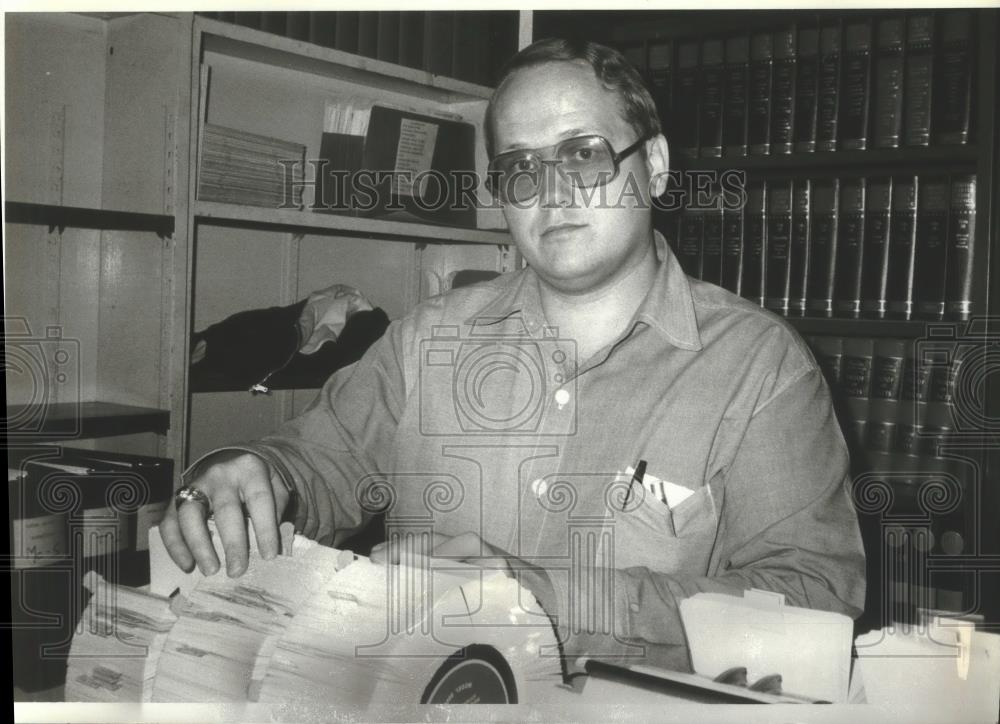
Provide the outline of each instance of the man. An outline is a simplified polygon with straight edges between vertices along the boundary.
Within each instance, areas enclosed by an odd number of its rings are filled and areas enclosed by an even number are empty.
[[[364,524],[371,511],[385,503],[402,536],[412,527],[433,535],[435,554],[488,564],[501,557],[559,625],[567,662],[584,653],[633,659],[680,669],[689,667],[677,603],[700,590],[738,594],[751,586],[784,593],[789,603],[859,615],[864,599],[864,559],[858,526],[846,489],[848,458],[822,376],[806,347],[784,322],[717,287],[687,278],[651,222],[650,198],[664,193],[669,151],[648,92],[620,54],[601,46],[553,40],[536,42],[513,59],[491,102],[486,119],[492,186],[529,269],[429,300],[395,323],[360,362],[333,375],[309,409],[265,440],[207,456],[192,467],[179,505],[160,527],[176,564],[213,573],[219,568],[204,521],[205,507],[215,514],[229,576],[241,575],[247,563],[244,505],[265,558],[278,551],[276,525],[294,498],[297,530],[334,545]]]

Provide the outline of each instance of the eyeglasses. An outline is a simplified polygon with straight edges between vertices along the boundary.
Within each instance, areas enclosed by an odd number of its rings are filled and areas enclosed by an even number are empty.
[[[547,166],[552,167],[574,187],[590,189],[605,185],[617,177],[621,162],[636,151],[649,137],[644,136],[620,152],[615,152],[607,139],[598,135],[586,135],[566,139],[550,147],[535,149],[517,149],[497,155],[489,164],[486,185],[494,197],[506,203],[523,203],[535,197],[538,193]]]

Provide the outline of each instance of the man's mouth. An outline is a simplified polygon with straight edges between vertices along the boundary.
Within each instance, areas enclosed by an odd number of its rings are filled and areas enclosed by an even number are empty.
[[[559,224],[555,224],[545,228],[540,236],[547,237],[556,236],[584,228],[584,224],[561,223]]]

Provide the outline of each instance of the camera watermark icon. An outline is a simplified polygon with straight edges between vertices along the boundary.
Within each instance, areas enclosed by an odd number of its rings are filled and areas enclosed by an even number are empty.
[[[559,339],[555,329],[545,328],[538,336],[530,335],[528,326],[519,317],[498,322],[495,330],[491,320],[477,320],[470,334],[464,335],[458,325],[435,326],[429,339],[421,340],[419,347],[419,416],[421,434],[433,436],[458,435],[505,435],[568,436],[576,433],[576,346],[573,340]],[[510,334],[511,321],[521,327]]]
[[[5,337],[3,351],[3,363],[8,399],[21,399],[24,403],[8,405],[3,430],[5,446],[28,439],[35,441],[42,439],[64,439],[77,436],[81,433],[80,345],[78,340],[64,336],[61,327],[48,325],[43,334],[33,335],[27,320],[22,317],[4,317]]]

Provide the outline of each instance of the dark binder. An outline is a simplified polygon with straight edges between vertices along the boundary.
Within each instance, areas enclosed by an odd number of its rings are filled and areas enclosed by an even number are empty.
[[[862,269],[861,312],[866,315],[880,318],[885,316],[887,309],[887,283],[889,268],[892,196],[892,178],[887,177],[871,179],[868,185],[865,216],[864,261]]]
[[[913,312],[913,289],[917,226],[917,192],[919,180],[917,176],[908,176],[895,179],[893,185],[892,215],[890,233],[888,272],[886,297],[888,314],[893,317],[909,319]]]
[[[933,100],[934,93],[935,37],[935,16],[931,13],[908,16],[907,24],[905,74],[903,91],[904,107],[904,123],[905,143],[909,146],[926,146],[930,144]]]
[[[963,144],[969,142],[972,111],[973,58],[974,40],[972,29],[972,12],[965,10],[945,12],[941,24],[941,42],[938,66],[938,76],[935,80],[934,111],[934,138],[939,143],[952,145]]]
[[[809,275],[807,291],[807,312],[821,316],[831,316],[833,311],[835,268],[838,241],[839,183],[838,179],[816,180],[813,188],[811,253],[809,263]]]
[[[877,28],[877,54],[875,72],[875,112],[874,145],[881,148],[894,148],[900,145],[902,129],[904,66],[904,57],[903,50],[905,27],[903,18],[898,16],[879,20]]]
[[[811,208],[812,182],[808,179],[795,179],[793,183],[792,210],[792,230],[789,249],[790,286],[789,291],[789,313],[800,315],[805,313],[808,293],[808,279],[811,250]]]
[[[765,276],[766,270],[765,262],[767,254],[767,228],[766,219],[767,187],[766,182],[757,180],[749,182],[747,190],[747,202],[745,216],[744,244],[741,289],[742,296],[762,306],[765,302],[766,282]]]
[[[918,199],[915,266],[914,273],[914,313],[925,318],[940,318],[944,312],[949,210],[949,179],[945,176],[921,178]]]
[[[841,88],[841,26],[837,24],[823,26],[820,31],[820,58],[817,109],[817,131],[816,146],[818,151],[835,151],[838,145],[840,96]]]
[[[700,131],[700,154],[705,157],[720,157],[722,153],[723,123],[723,114],[724,50],[724,42],[720,39],[705,40],[702,46],[701,70]]]
[[[847,23],[844,34],[844,63],[842,92],[840,105],[839,132],[839,148],[850,150],[862,150],[868,148],[868,131],[871,96],[871,75],[872,23],[868,21]]]
[[[768,155],[771,149],[771,120],[773,85],[773,41],[771,33],[756,33],[751,37],[748,109],[748,136],[749,154],[754,155]]]
[[[686,274],[697,279],[702,279],[702,271],[704,240],[704,215],[701,209],[689,207],[683,211],[680,222],[680,232],[677,245],[677,256]]]
[[[648,47],[648,68],[650,88],[665,135],[670,139],[673,134],[672,102],[673,86],[673,47],[670,40],[650,40]]]
[[[976,176],[972,174],[952,177],[948,239],[946,301],[946,311],[949,316],[963,320],[969,317],[972,310],[971,293],[976,234]]]
[[[744,209],[742,205],[736,208],[727,208],[723,210],[722,286],[735,294],[740,295],[742,290],[741,286],[743,271],[744,225]]]
[[[680,41],[678,48],[677,79],[674,103],[681,111],[673,121],[673,130],[678,154],[683,157],[694,158],[698,156],[700,107],[699,67],[700,44],[697,40]]]
[[[765,302],[768,308],[780,314],[788,314],[791,282],[790,253],[792,218],[792,182],[788,180],[775,180],[768,183],[767,204],[767,250],[765,279],[767,283]]]
[[[452,47],[454,40],[454,21],[452,11],[428,11],[424,13],[423,62],[423,70],[438,75],[449,75],[452,70]]]
[[[423,62],[424,13],[416,11],[401,11],[399,21],[398,58],[399,64],[414,68],[422,68]]]
[[[793,26],[774,33],[773,38],[773,93],[771,115],[771,152],[777,154],[789,154],[793,152],[797,69],[796,28]]]
[[[747,138],[749,50],[749,36],[739,35],[727,39],[725,45],[725,60],[726,58],[724,102],[723,139],[724,152],[726,156],[746,156],[748,151]]]
[[[840,316],[858,316],[860,312],[861,290],[861,278],[864,261],[865,239],[865,179],[861,178],[846,179],[841,183],[835,280],[834,309]]]
[[[720,196],[716,196],[714,207],[703,210],[703,230],[704,242],[702,279],[713,284],[722,284],[723,226],[723,210]]]
[[[797,76],[795,86],[793,135],[795,152],[812,152],[816,150],[817,117],[819,86],[819,30],[815,27],[804,27],[799,29],[797,45]]]

